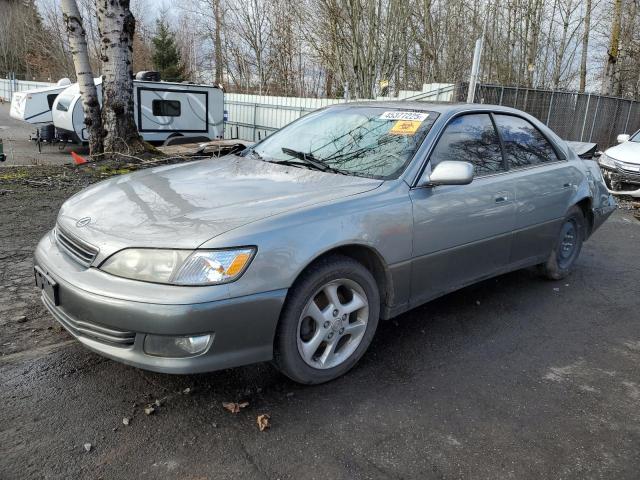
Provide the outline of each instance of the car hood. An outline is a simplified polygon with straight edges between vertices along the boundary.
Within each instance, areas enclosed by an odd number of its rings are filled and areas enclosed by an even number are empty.
[[[640,143],[636,142],[627,141],[616,146],[610,148],[604,153],[612,158],[624,162],[631,163],[640,164]]]
[[[247,157],[229,156],[221,158],[155,168],[115,177],[88,188],[72,197],[62,206],[58,219],[59,225],[68,232],[100,249],[101,256],[128,247],[195,248],[215,236],[255,221],[296,209],[364,192],[378,187],[383,181],[316,171],[308,169],[274,164]]]

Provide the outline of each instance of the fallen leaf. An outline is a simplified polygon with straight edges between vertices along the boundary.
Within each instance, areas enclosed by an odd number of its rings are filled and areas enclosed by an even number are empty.
[[[85,443],[83,446],[85,451],[88,452],[90,452],[92,447],[92,444],[90,443]]]
[[[270,415],[268,414],[262,414],[257,417],[257,423],[258,427],[261,432],[269,428],[270,426]]]
[[[129,425],[131,420],[129,417],[125,417],[122,419],[122,423],[125,425]]]
[[[150,415],[154,413],[155,409],[152,405],[148,405],[148,406],[144,408],[144,412],[146,415]]]
[[[230,412],[235,414],[239,413],[241,409],[247,407],[249,404],[249,402],[242,402],[238,403],[234,402],[224,402],[223,401],[222,406]]]

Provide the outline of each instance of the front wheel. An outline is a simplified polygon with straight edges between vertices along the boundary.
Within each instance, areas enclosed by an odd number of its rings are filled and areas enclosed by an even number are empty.
[[[585,236],[586,224],[584,215],[581,209],[574,205],[567,214],[562,225],[557,241],[547,261],[539,266],[542,274],[547,278],[553,280],[559,280],[569,275],[579,255]]]
[[[377,327],[380,308],[379,292],[374,278],[364,266],[349,257],[334,255],[321,260],[310,267],[296,282],[290,291],[278,326],[274,347],[274,363],[279,370],[293,380],[305,384],[318,384],[332,380],[342,375],[352,368],[364,353],[370,344]]]

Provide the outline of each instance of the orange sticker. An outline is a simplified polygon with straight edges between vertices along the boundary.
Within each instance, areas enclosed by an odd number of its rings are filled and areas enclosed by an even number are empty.
[[[405,120],[400,120],[395,122],[389,133],[397,135],[414,135],[421,125],[422,121]]]

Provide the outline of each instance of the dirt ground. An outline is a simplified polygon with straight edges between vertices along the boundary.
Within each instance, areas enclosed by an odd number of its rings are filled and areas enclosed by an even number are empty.
[[[9,115],[10,102],[0,103],[0,137],[3,141],[4,149],[7,159],[2,165],[6,166],[17,165],[62,165],[72,163],[70,154],[71,150],[81,154],[86,154],[88,150],[84,147],[68,145],[61,149],[59,145],[42,145],[42,153],[39,153],[35,142],[29,140],[30,136],[35,135],[36,127],[24,122],[12,119]]]
[[[56,216],[61,204],[70,196],[99,178],[93,171],[71,167],[40,166],[0,168],[0,356],[39,346],[57,343],[70,337],[63,329],[52,323],[51,318],[35,294],[33,272],[33,252],[39,239],[54,226]]]

